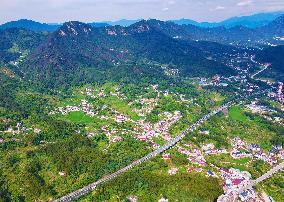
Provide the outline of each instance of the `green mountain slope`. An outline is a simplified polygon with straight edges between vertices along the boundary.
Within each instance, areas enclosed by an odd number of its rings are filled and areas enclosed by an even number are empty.
[[[10,28],[12,29],[0,30],[0,63],[9,63],[9,62],[18,60],[20,56],[24,57],[25,56],[34,49],[39,46],[39,45],[46,37],[46,35],[41,33],[36,33],[32,31],[27,30],[18,28]]]
[[[283,59],[284,51],[284,46],[278,46],[276,47],[270,47],[265,49],[257,54],[257,59],[261,61],[262,62],[270,63],[272,64],[271,68],[268,69],[261,73],[260,76],[271,78],[275,79],[276,80],[284,81],[284,57]]]
[[[39,82],[43,82],[50,87],[90,80],[95,81],[98,77],[107,78],[106,75],[114,76],[121,75],[121,79],[131,76],[132,80],[135,73],[134,79],[138,78],[141,71],[150,76],[155,77],[156,72],[161,78],[162,64],[165,64],[171,67],[178,70],[181,76],[192,76],[222,74],[234,74],[234,71],[224,65],[214,61],[206,59],[207,56],[205,44],[200,50],[195,44],[194,46],[188,41],[177,40],[162,32],[160,28],[151,24],[151,22],[142,21],[127,28],[118,26],[110,27],[94,28],[86,24],[78,22],[72,22],[66,23],[59,29],[51,35],[34,51],[30,55],[22,68],[29,78]],[[156,63],[155,67],[151,66],[151,63]]]

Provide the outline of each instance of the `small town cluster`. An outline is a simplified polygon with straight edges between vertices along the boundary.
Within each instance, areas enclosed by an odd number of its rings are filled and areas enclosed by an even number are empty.
[[[10,134],[12,136],[5,136],[7,137],[6,139],[0,138],[0,144],[2,143],[11,141],[16,142],[20,140],[15,136],[21,134],[26,134],[33,133],[38,135],[41,131],[41,129],[37,128],[30,128],[24,127],[23,123],[19,122],[15,125],[17,126],[10,126],[4,131],[0,131],[0,135],[2,133],[6,134]],[[11,138],[8,138],[9,137]]]
[[[81,111],[85,113],[87,115],[93,117],[98,114],[97,113],[96,110],[95,112],[91,104],[89,104],[87,100],[81,100],[81,103],[77,106],[72,106],[68,105],[65,107],[59,107],[55,110],[50,112],[50,113],[48,114],[53,115],[57,113],[62,113],[60,114],[65,115],[71,112],[77,112]]]
[[[88,137],[91,138],[101,133],[106,135],[110,143],[121,141],[123,140],[123,136],[118,136],[118,134],[121,135],[129,134],[138,140],[147,142],[151,144],[153,149],[157,148],[160,146],[155,142],[155,138],[161,138],[165,141],[169,141],[171,138],[169,131],[170,127],[177,122],[182,118],[181,111],[168,112],[164,112],[158,115],[160,120],[156,123],[152,123],[145,121],[145,116],[150,113],[156,107],[161,96],[166,96],[170,95],[174,96],[178,98],[178,102],[189,103],[193,100],[188,100],[184,98],[184,95],[180,94],[174,94],[167,91],[161,91],[157,90],[158,85],[153,85],[145,90],[151,90],[157,94],[157,98],[146,98],[141,96],[134,101],[127,103],[131,108],[133,112],[137,113],[140,118],[139,120],[135,120],[131,119],[129,115],[121,113],[111,107],[107,105],[102,106],[95,109],[86,99],[82,99],[79,105],[73,105],[75,106],[68,105],[65,107],[59,107],[48,114],[53,115],[57,114],[66,115],[72,112],[82,112],[87,115],[91,117],[96,117],[103,121],[106,120],[112,121],[110,123],[114,122],[118,124],[124,124],[129,123],[135,126],[131,129],[119,129],[109,125],[105,125],[100,128],[100,130],[94,131],[89,131]],[[118,88],[108,93],[103,90],[96,91],[90,88],[85,88],[84,91],[79,92],[82,94],[92,98],[92,99],[103,98],[109,96],[118,98],[122,100],[126,99],[124,95],[120,93]],[[100,111],[108,108],[109,115],[101,115]],[[132,107],[138,103],[142,106],[140,108]]]
[[[271,92],[270,97],[276,98],[274,99],[278,101],[282,104],[284,104],[284,99],[283,88],[283,84],[282,82],[278,82],[277,90],[276,93],[272,93]]]
[[[233,148],[230,154],[231,154],[232,158],[238,159],[241,158],[246,158],[246,157],[264,161],[272,166],[278,163],[279,160],[284,160],[284,151],[282,146],[281,145],[277,145],[273,147],[273,149],[269,151],[269,153],[264,152],[260,145],[256,144],[249,144],[239,138],[234,138],[232,141],[232,146]]]
[[[219,155],[223,154],[230,155],[230,157],[234,159],[249,158],[252,160],[260,160],[265,162],[272,166],[274,166],[280,162],[284,160],[284,150],[282,146],[278,145],[273,147],[273,149],[267,153],[262,149],[260,145],[256,144],[250,144],[243,140],[238,137],[231,139],[231,151],[224,149],[218,149],[211,143],[202,145],[201,149],[200,149],[192,144],[184,144],[182,147],[180,146],[176,149],[178,153],[185,155],[189,161],[192,166],[187,167],[187,172],[190,173],[194,172],[197,173],[202,173],[209,177],[220,177],[224,181],[223,188],[225,194],[221,196],[218,200],[220,202],[224,202],[230,199],[232,200],[233,196],[238,198],[242,201],[249,201],[251,200],[256,201],[263,197],[252,188],[247,189],[239,194],[237,191],[243,187],[247,186],[251,179],[250,173],[245,171],[241,171],[238,169],[231,168],[229,169],[220,168],[215,165],[207,163],[206,159],[208,155]],[[173,175],[177,174],[180,169],[177,167],[171,167],[168,171],[168,175]],[[171,160],[175,156],[170,153],[166,153],[162,155],[163,159],[167,160]],[[209,131],[202,131],[203,134],[205,132],[209,133]]]
[[[220,169],[220,173],[222,178],[224,182],[223,186],[224,194],[219,197],[217,201],[220,202],[229,202],[227,201],[237,202],[239,198],[242,201],[261,201],[259,195],[254,189],[250,187],[244,191],[239,192],[237,191],[241,189],[248,186],[250,181],[251,175],[249,172],[243,171],[238,170],[238,169],[231,168],[228,170],[224,169]]]

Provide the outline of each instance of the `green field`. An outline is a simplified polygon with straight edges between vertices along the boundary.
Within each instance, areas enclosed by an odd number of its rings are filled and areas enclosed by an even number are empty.
[[[229,114],[230,118],[232,118],[234,120],[244,122],[244,123],[248,123],[249,122],[249,118],[245,115],[243,110],[240,107],[236,106],[234,107],[233,107],[229,110]]]
[[[112,96],[111,96],[103,99],[103,102],[107,104],[113,108],[121,113],[125,114],[131,117],[131,119],[135,120],[135,121],[140,119],[140,118],[137,113],[133,112],[133,111],[129,105],[128,105],[120,99],[116,97]]]
[[[87,115],[83,112],[71,112],[67,115],[67,119],[70,121],[77,123],[83,123],[87,124],[88,123],[92,123],[94,122],[94,118],[91,117]]]

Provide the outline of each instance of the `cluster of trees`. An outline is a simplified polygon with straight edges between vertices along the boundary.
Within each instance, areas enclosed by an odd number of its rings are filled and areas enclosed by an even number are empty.
[[[222,194],[222,190],[218,180],[215,178],[208,178],[203,175],[196,174],[194,175],[190,175],[186,173],[181,173],[171,176],[164,172],[169,167],[162,160],[156,159],[137,169],[130,171],[108,183],[99,187],[97,191],[92,196],[88,196],[84,199],[90,200],[103,201],[111,201],[126,200],[130,196],[137,196],[140,201],[157,201],[162,198],[168,198],[171,202],[172,200],[189,201],[214,201],[218,196]]]
[[[139,158],[150,151],[145,150],[145,145],[129,137],[123,142],[110,146],[108,151],[104,151],[99,148],[98,144],[80,135],[75,135],[60,141],[36,148],[30,149],[21,152],[11,149],[0,150],[3,155],[1,159],[1,171],[0,179],[1,183],[0,192],[0,200],[9,201],[10,197],[14,201],[33,201],[41,199],[46,201],[49,199],[58,197],[80,187],[96,180],[107,174],[111,173],[125,166],[134,160]],[[63,172],[65,176],[59,176],[58,172]]]

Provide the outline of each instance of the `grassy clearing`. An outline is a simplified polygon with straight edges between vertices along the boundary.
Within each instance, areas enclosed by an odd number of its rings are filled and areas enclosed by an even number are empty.
[[[77,96],[72,98],[64,99],[62,102],[62,104],[65,106],[69,106],[67,105],[71,106],[78,105],[80,104],[82,99],[86,99],[85,98],[84,96],[79,96],[79,95]]]
[[[67,119],[70,121],[78,123],[93,123],[95,119],[87,115],[83,112],[71,112],[67,115]]]
[[[135,121],[140,119],[140,118],[137,113],[133,112],[133,111],[129,105],[128,105],[124,102],[118,98],[117,97],[111,96],[112,97],[107,97],[103,99],[104,103],[108,104],[108,105],[121,113],[126,114],[131,117],[131,119],[135,120]]]
[[[249,122],[249,118],[245,115],[243,110],[240,107],[236,106],[234,107],[233,107],[229,110],[229,114],[230,118],[232,118],[234,120],[244,122],[244,123],[248,123]]]
[[[223,154],[219,155],[210,155],[205,157],[208,163],[212,163],[217,166],[227,168],[231,168],[231,167],[240,169],[241,170],[247,170],[248,168],[247,163],[252,159],[248,158],[234,159],[228,154]]]
[[[222,102],[225,98],[225,97],[221,95],[222,94],[216,92],[212,92],[209,96],[209,98],[215,102]]]

